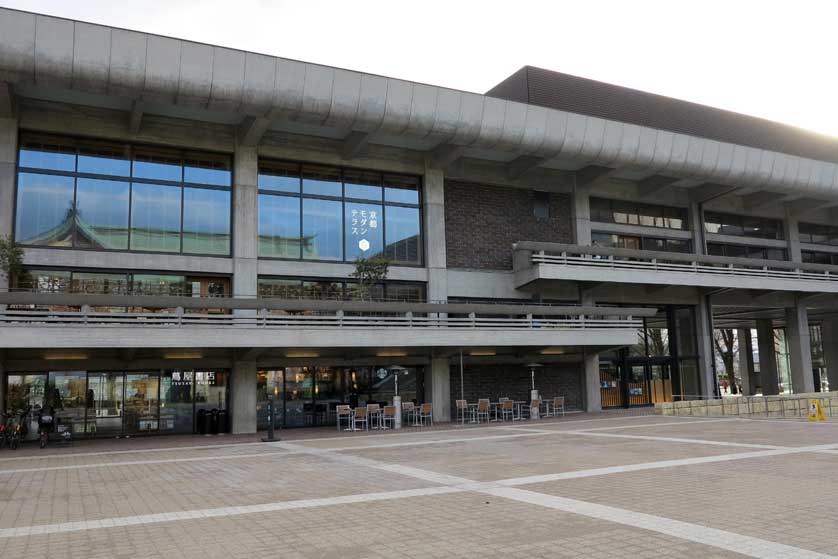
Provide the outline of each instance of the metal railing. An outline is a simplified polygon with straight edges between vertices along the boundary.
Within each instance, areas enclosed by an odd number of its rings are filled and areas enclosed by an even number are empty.
[[[630,316],[616,317],[580,316],[543,318],[530,315],[518,317],[483,317],[473,314],[467,316],[425,315],[417,316],[410,312],[384,316],[372,314],[347,314],[342,311],[315,314],[271,313],[266,310],[252,311],[245,315],[229,314],[209,314],[178,312],[119,313],[83,311],[21,310],[17,309],[0,312],[0,326],[19,327],[93,327],[220,328],[233,326],[255,328],[284,329],[384,328],[415,328],[419,329],[438,328],[463,329],[548,329],[571,330],[635,329],[642,326],[642,320]]]
[[[572,245],[522,242],[515,245],[516,252],[528,254],[527,263],[536,265],[541,264],[575,267],[653,272],[669,272],[688,274],[700,274],[716,276],[740,277],[832,283],[838,282],[838,266],[780,261],[651,251]],[[521,264],[523,260],[519,258],[515,261]]]

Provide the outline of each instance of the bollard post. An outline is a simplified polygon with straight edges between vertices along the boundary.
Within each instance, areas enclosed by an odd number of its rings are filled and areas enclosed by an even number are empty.
[[[261,439],[264,442],[270,442],[279,441],[280,439],[274,437],[274,402],[273,395],[268,395],[267,414],[268,424],[267,433],[267,437]]]

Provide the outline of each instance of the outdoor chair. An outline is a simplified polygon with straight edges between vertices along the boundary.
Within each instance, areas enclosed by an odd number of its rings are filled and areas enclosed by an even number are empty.
[[[395,428],[396,410],[396,406],[388,406],[383,407],[383,411],[380,417],[381,425],[379,426],[383,429],[388,429],[387,425],[389,422],[390,428]]]
[[[417,411],[414,402],[402,402],[402,409],[403,423],[407,423],[409,418],[412,425],[417,425]]]
[[[457,415],[457,419],[461,424],[465,423],[469,411],[469,407],[467,401],[463,399],[459,399],[455,401]]]
[[[420,405],[419,416],[420,423],[424,426],[427,420],[433,427],[432,403],[424,403]]]
[[[369,427],[371,429],[377,429],[381,427],[380,415],[381,411],[380,407],[378,403],[369,403],[366,407],[367,413],[367,417],[370,424]]]
[[[514,405],[514,401],[507,399],[500,401],[501,407],[500,406],[501,419],[504,421],[513,421],[515,416]]]
[[[342,424],[345,419],[346,422],[346,431],[352,430],[352,414],[351,409],[349,405],[337,405],[335,409],[336,411],[337,426],[337,430],[340,431]]]
[[[560,410],[563,417],[565,414],[565,399],[562,395],[553,399],[553,416],[558,416]]]
[[[355,409],[354,425],[353,429],[358,431],[358,424],[363,422],[364,426],[364,430],[369,430],[368,412],[367,408],[359,407]]]
[[[476,418],[478,423],[480,423],[481,417],[484,417],[487,422],[489,421],[490,407],[490,403],[489,399],[479,399],[476,411]]]

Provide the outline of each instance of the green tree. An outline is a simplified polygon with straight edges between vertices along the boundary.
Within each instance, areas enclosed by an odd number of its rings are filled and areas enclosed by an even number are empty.
[[[17,287],[18,280],[25,272],[23,264],[23,251],[19,246],[15,245],[10,236],[0,237],[0,273],[8,279],[9,287],[13,288]]]
[[[359,288],[359,298],[365,300],[371,298],[372,289],[376,284],[381,282],[386,278],[389,268],[389,260],[381,256],[377,256],[366,259],[362,258],[355,259],[355,269],[351,276],[358,280]]]

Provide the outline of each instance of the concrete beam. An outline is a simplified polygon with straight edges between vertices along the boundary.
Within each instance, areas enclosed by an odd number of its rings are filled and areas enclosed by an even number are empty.
[[[798,217],[812,211],[826,209],[838,206],[838,201],[826,201],[809,198],[801,198],[789,201],[784,204],[788,215],[794,217]]]
[[[243,361],[255,361],[269,349],[264,347],[254,347],[243,351],[239,359]]]
[[[742,196],[742,203],[744,208],[751,210],[757,209],[766,205],[783,200],[787,199],[789,195],[786,194],[768,191],[760,191]]]
[[[591,185],[598,181],[603,180],[616,173],[617,169],[602,166],[590,165],[575,171],[576,187],[590,186]]]
[[[142,100],[137,99],[132,102],[132,106],[129,117],[128,132],[133,135],[139,134],[142,123],[145,106]]]
[[[548,160],[547,158],[523,155],[518,157],[507,164],[507,170],[506,175],[509,180],[516,180],[531,170],[536,168]]]
[[[242,121],[236,130],[236,134],[239,145],[249,147],[254,147],[258,145],[271,123],[271,119],[266,117],[259,117],[247,116]]]
[[[356,131],[352,131],[345,138],[341,147],[341,153],[344,159],[352,159],[358,156],[358,154],[367,146],[371,134],[367,132]]]
[[[13,92],[12,85],[6,82],[0,82],[0,118],[13,118],[15,114],[14,96]]]
[[[731,194],[740,190],[742,187],[731,186],[713,183],[704,183],[689,189],[689,195],[690,201],[697,203],[704,203],[717,198]]]
[[[448,144],[441,144],[427,153],[426,158],[427,167],[445,171],[447,167],[462,157],[466,150],[465,146],[460,146]]]
[[[648,198],[657,194],[679,180],[678,178],[669,177],[661,175],[654,175],[637,182],[638,190],[638,196],[641,198]]]

